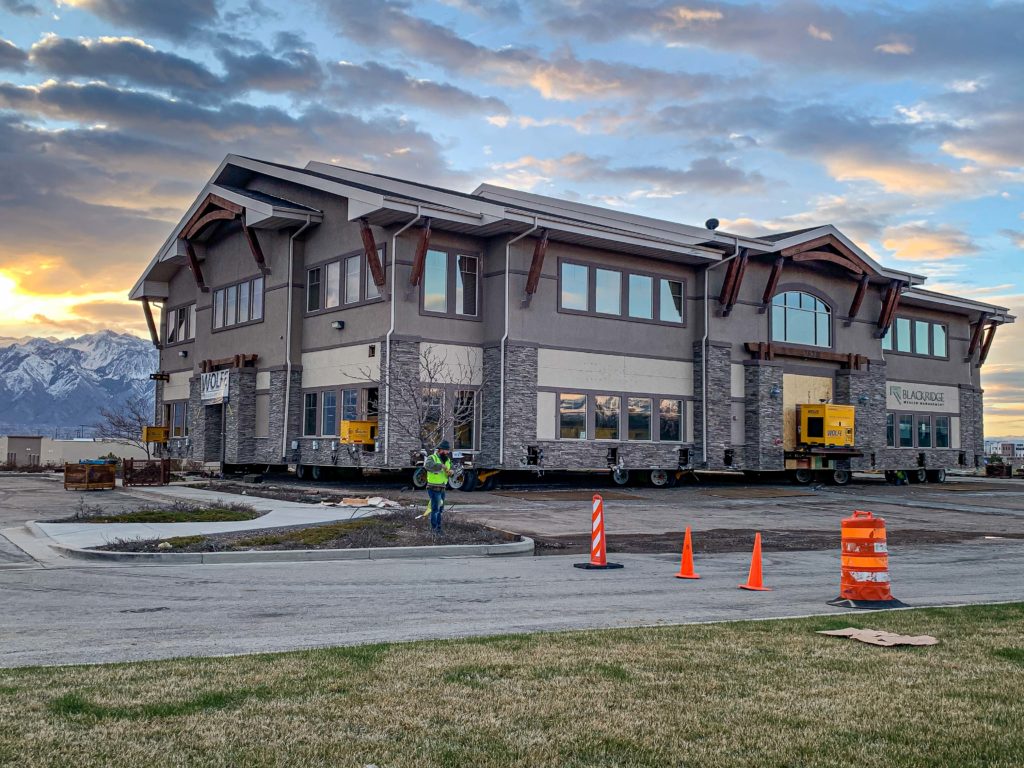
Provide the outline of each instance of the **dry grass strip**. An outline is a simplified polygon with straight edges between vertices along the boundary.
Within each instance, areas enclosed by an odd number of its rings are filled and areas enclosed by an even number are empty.
[[[21,669],[0,672],[0,766],[185,766],[587,766],[1019,766],[1024,749],[1024,604],[1011,605],[866,614],[798,620],[512,636],[485,639],[351,647],[282,654],[82,667]],[[940,637],[940,645],[926,648],[877,648],[813,634],[851,624]]]

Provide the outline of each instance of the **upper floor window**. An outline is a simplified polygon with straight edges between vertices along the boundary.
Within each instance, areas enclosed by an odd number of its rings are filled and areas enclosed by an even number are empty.
[[[167,327],[165,340],[168,345],[194,339],[196,328],[196,306],[194,303],[189,305],[166,311]]]
[[[329,262],[308,269],[306,287],[306,312],[311,313],[374,301],[381,298],[381,293],[375,282],[363,251],[356,251]],[[382,245],[378,250],[378,257],[385,267],[385,253]]]
[[[815,296],[797,291],[791,291],[778,294],[772,300],[771,341],[785,342],[824,347],[831,347],[831,326],[832,316],[830,307]]]
[[[213,329],[219,329],[241,324],[260,321],[263,319],[264,289],[264,278],[261,276],[216,290],[213,296]]]
[[[944,358],[948,357],[948,329],[946,325],[923,320],[901,317],[897,317],[882,340],[882,350],[893,351],[921,356],[939,357]]]
[[[478,256],[451,251],[431,249],[426,253],[422,283],[423,287],[421,300],[423,312],[442,314],[457,317],[467,317],[474,318],[479,316],[480,286],[480,260]]]
[[[559,310],[572,312],[623,318],[635,321],[682,325],[684,321],[684,304],[685,290],[684,281],[604,267],[563,261],[559,269]]]

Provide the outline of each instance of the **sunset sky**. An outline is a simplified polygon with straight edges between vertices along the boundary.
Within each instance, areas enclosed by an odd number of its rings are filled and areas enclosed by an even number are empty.
[[[833,223],[885,264],[930,275],[927,287],[1002,304],[1024,316],[1024,2],[636,2],[617,0],[449,0],[434,2],[330,0],[0,0],[0,336],[73,335],[105,327],[144,334],[141,309],[125,300],[128,289],[222,157],[230,151],[296,164],[318,159],[468,190],[486,181],[696,224],[714,215],[730,230],[754,233]],[[985,374],[988,434],[1024,436],[1024,323],[1000,328]]]

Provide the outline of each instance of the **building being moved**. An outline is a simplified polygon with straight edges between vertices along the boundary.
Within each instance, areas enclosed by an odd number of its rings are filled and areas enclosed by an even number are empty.
[[[225,159],[131,290],[131,299],[140,300],[161,355],[157,381],[157,422],[169,428],[164,455],[231,466],[295,465],[300,475],[318,477],[335,468],[414,468],[424,447],[444,437],[462,454],[468,471],[458,477],[467,489],[500,471],[533,468],[610,471],[618,483],[641,474],[656,485],[672,484],[680,468],[786,472],[802,483],[817,477],[846,483],[851,469],[905,470],[912,480],[942,480],[946,469],[976,466],[983,456],[981,371],[999,325],[1014,321],[1005,308],[924,290],[924,276],[882,267],[832,225],[750,238],[483,184],[472,195],[315,162],[302,169],[233,155]]]

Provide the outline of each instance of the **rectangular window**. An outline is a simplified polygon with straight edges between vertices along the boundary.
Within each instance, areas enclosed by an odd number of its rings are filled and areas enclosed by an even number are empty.
[[[911,319],[898,317],[895,322],[896,346],[896,351],[901,352],[911,352]]]
[[[583,394],[559,394],[559,436],[563,439],[586,439],[587,435],[586,429],[587,411],[587,396]]]
[[[917,426],[917,447],[922,448],[928,448],[932,447],[932,443],[931,420],[930,416],[919,416],[916,418]]]
[[[628,313],[630,317],[641,319],[653,319],[653,278],[642,275],[629,274],[628,283]]]
[[[355,389],[346,389],[342,391],[342,420],[359,420],[359,415],[358,409],[359,401],[359,390]]]
[[[651,434],[652,402],[647,398],[632,398],[628,399],[628,432],[627,436],[629,440],[644,441],[651,441]]]
[[[366,415],[367,420],[377,420],[379,412],[379,388],[375,387],[365,389]]]
[[[324,307],[329,308],[338,307],[341,301],[340,298],[341,287],[340,280],[340,262],[332,262],[326,265],[326,275],[325,296]]]
[[[338,434],[337,427],[337,422],[336,393],[333,391],[326,391],[321,394],[322,406],[322,413],[321,434],[325,436],[334,436]]]
[[[442,420],[444,404],[444,389],[437,387],[428,387],[423,389],[423,418],[421,422],[421,439],[427,446],[437,446],[444,436]]]
[[[428,250],[425,260],[423,281],[424,287],[424,311],[444,313],[448,311],[447,277],[448,254],[442,251]]]
[[[561,305],[563,309],[587,311],[589,307],[588,298],[589,289],[588,285],[589,277],[589,270],[586,266],[567,263],[561,263]]]
[[[458,450],[473,450],[475,446],[476,400],[476,392],[471,390],[455,391],[453,419],[454,448]]]
[[[315,436],[317,433],[318,409],[318,397],[317,393],[306,393],[304,400],[304,409],[303,432],[304,436]]]
[[[932,355],[939,357],[947,357],[947,330],[944,325],[934,324],[932,327]]]
[[[252,280],[252,306],[251,319],[255,321],[263,319],[264,291],[264,277],[257,277]]]
[[[249,322],[250,317],[250,298],[251,282],[243,282],[238,287],[238,315],[237,323]]]
[[[914,323],[914,342],[913,346],[915,354],[926,355],[930,355],[930,325],[927,321],[916,320]]]
[[[621,314],[622,281],[620,272],[596,268],[595,273],[596,292],[595,309],[597,313],[617,315]]]
[[[946,416],[935,416],[934,422],[935,436],[935,448],[950,448],[950,417]]]
[[[320,267],[308,270],[307,277],[307,312],[312,312],[320,310],[321,306],[321,279],[322,271]]]
[[[598,395],[594,397],[595,421],[594,438],[600,440],[618,440],[620,428],[621,401],[619,396]]]
[[[357,303],[360,299],[360,262],[362,257],[358,255],[354,255],[345,259],[345,298],[344,300],[346,304]]]
[[[188,339],[194,339],[196,334],[196,304],[192,304],[189,306],[188,321]]]
[[[184,437],[188,435],[186,413],[187,415],[187,403],[183,402],[177,402],[172,404],[172,414],[171,418],[172,424],[172,428],[171,433],[172,437]]]
[[[895,436],[895,415],[892,413],[887,413],[886,418],[886,443],[887,447],[896,447]]]
[[[893,348],[893,330],[891,324],[882,338],[882,349],[886,351],[891,351]]]
[[[213,327],[216,329],[222,328],[224,324],[224,290],[217,290],[214,295],[213,314]]]
[[[475,317],[477,313],[478,281],[478,257],[463,255],[458,255],[457,260],[457,268],[455,277],[456,313],[460,315]]]
[[[225,288],[225,325],[234,325],[237,321],[237,309],[238,287],[237,285]]]
[[[914,419],[912,415],[899,415],[899,447],[904,448],[910,448],[914,447]]]
[[[365,271],[365,291],[367,300],[375,299],[381,296],[380,290],[374,281],[372,272],[367,264]],[[383,249],[378,249],[377,254],[382,266],[385,267]]]
[[[660,284],[659,309],[659,319],[664,322],[677,323],[683,323],[683,283],[680,281],[661,279]]]
[[[177,342],[177,318],[176,320],[177,313],[175,310],[171,310],[168,315],[167,320],[166,343],[171,344]]]
[[[678,442],[682,440],[682,401],[675,399],[661,399],[659,407],[659,440],[666,442]]]

